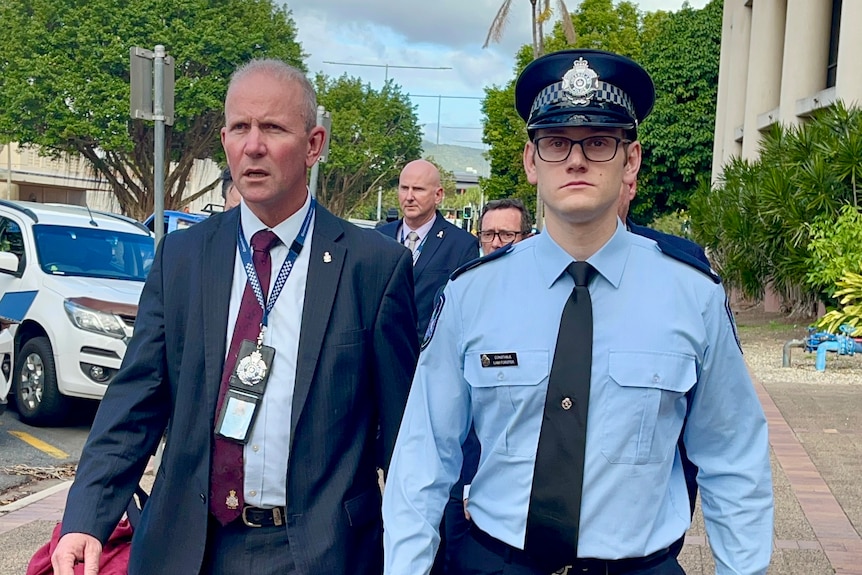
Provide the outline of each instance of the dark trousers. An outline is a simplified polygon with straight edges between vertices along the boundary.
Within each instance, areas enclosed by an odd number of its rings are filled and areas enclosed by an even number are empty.
[[[236,520],[224,527],[210,517],[208,529],[206,550],[200,575],[291,575],[296,573],[294,559],[288,544],[287,528],[283,526],[253,528],[245,526],[241,520]]]
[[[513,548],[499,552],[506,544],[498,541],[495,550],[477,540],[474,526],[461,548],[458,574],[463,575],[551,575],[532,564],[524,552]],[[646,561],[639,567],[630,559],[615,566],[613,562],[607,562],[607,566],[596,566],[584,571],[577,569],[570,571],[571,575],[658,575],[686,575],[674,555],[668,552],[664,557],[654,561]]]
[[[463,502],[461,498],[451,495],[446,505],[440,527],[441,542],[430,575],[459,575],[459,559],[463,545],[469,537],[470,523],[466,518],[464,514]],[[458,493],[463,493],[463,487],[459,487]]]

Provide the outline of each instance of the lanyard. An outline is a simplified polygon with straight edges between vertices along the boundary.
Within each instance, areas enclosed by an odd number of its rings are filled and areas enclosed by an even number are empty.
[[[425,236],[415,249],[412,254],[413,265],[415,265],[420,255],[424,245],[427,239],[429,234],[426,234]],[[401,229],[401,244],[404,245],[406,238],[404,231],[406,227],[403,223]]]
[[[272,292],[265,303],[259,279],[252,260],[250,247],[243,233],[241,219],[238,226],[238,234],[237,243],[242,261],[250,284],[258,302],[263,310],[263,314],[261,323],[262,333],[267,325],[269,312],[273,309],[274,305],[284,286],[298,256],[302,249],[315,211],[316,201],[312,196],[309,209],[295,239],[290,246],[289,253],[279,272]]]

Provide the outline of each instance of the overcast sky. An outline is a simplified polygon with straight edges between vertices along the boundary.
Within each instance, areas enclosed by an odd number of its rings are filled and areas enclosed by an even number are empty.
[[[529,2],[516,0],[512,3],[508,24],[501,43],[482,49],[487,30],[503,0],[289,0],[287,4],[298,27],[298,38],[308,56],[306,62],[311,74],[320,71],[332,76],[348,75],[360,77],[379,90],[387,76],[399,84],[417,106],[417,113],[430,141],[437,140],[437,121],[440,117],[440,143],[481,146],[481,120],[480,99],[486,86],[505,84],[511,77],[515,54],[519,47],[531,41]],[[640,0],[637,4],[642,11],[679,10],[684,0]],[[693,8],[702,8],[708,0],[688,0]],[[570,12],[576,11],[579,0],[566,0]],[[417,69],[396,67],[409,66],[449,69]]]

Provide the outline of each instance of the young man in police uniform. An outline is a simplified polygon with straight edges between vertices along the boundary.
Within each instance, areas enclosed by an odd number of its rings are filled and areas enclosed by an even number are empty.
[[[481,460],[470,491],[471,534],[462,551],[461,566],[465,573],[546,574],[553,573],[679,575],[683,572],[670,548],[690,526],[690,509],[677,441],[682,436],[689,458],[698,468],[705,521],[718,575],[765,573],[771,556],[773,501],[766,422],[742,357],[722,285],[706,266],[662,251],[655,241],[628,232],[616,213],[622,184],[634,183],[642,157],[636,131],[654,104],[654,86],[648,74],[635,62],[612,53],[569,49],[541,57],[526,68],[516,84],[516,106],[531,136],[524,149],[524,168],[546,204],[546,232],[495,253],[455,273],[437,303],[426,335],[384,494],[385,570],[391,575],[428,573],[437,543],[436,526],[461,466],[461,445],[472,423],[481,444]]]

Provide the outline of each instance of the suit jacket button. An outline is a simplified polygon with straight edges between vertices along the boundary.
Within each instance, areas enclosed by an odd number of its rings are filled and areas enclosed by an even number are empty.
[[[202,502],[205,503],[206,503],[206,496],[204,493],[200,493],[199,495]]]

